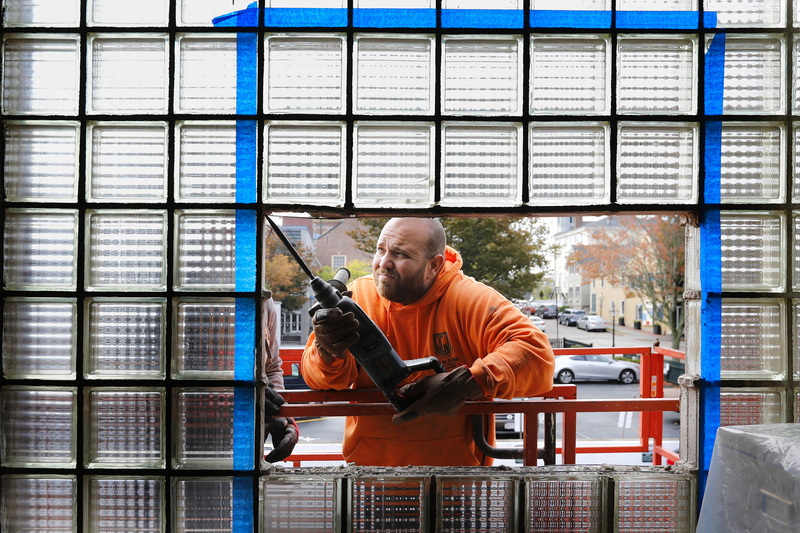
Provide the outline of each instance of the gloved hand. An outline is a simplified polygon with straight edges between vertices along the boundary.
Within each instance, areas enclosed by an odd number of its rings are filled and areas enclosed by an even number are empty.
[[[328,309],[319,309],[315,314],[312,320],[316,346],[327,362],[331,362],[333,358],[341,358],[346,350],[360,339],[357,331],[360,325],[352,312],[344,313],[337,307]]]
[[[265,395],[264,408],[267,415],[271,417],[280,414],[280,406],[284,404],[285,400],[281,395],[274,391],[272,384],[270,382],[270,386],[265,389]]]
[[[283,460],[291,454],[299,438],[299,429],[293,418],[283,417],[270,417],[268,416],[265,421],[265,430],[271,436],[273,448],[265,457],[266,461],[272,463]]]
[[[403,411],[393,416],[393,421],[397,424],[402,424],[420,416],[433,415],[450,416],[456,413],[467,400],[481,399],[484,395],[479,385],[465,365],[451,371],[428,376],[400,388],[398,392],[401,396],[413,402]]]

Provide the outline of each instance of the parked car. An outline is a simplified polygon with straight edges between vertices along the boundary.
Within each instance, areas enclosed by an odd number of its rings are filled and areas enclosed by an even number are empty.
[[[617,360],[605,355],[593,354],[569,355],[557,356],[555,360],[554,379],[557,383],[567,384],[577,380],[615,380],[625,384],[630,384],[636,382],[640,376],[639,364]]]
[[[545,320],[535,315],[532,315],[529,317],[534,326],[535,326],[539,329],[544,332],[546,329],[546,324]]]
[[[584,310],[577,310],[571,314],[567,316],[566,325],[572,327],[576,326],[579,319],[586,314]]]
[[[535,314],[540,317],[544,319],[549,319],[556,318],[558,313],[557,306],[553,304],[545,305],[541,306],[537,309]]]
[[[577,326],[579,329],[583,329],[587,331],[601,331],[605,332],[608,328],[604,319],[596,315],[584,315],[579,318],[577,322]]]
[[[559,312],[557,316],[557,320],[559,324],[567,324],[568,317],[574,313],[578,309],[566,308]]]

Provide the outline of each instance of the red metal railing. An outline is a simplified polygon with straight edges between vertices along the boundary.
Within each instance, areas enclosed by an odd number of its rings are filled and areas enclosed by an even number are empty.
[[[523,434],[523,465],[537,465],[538,443],[538,413],[562,413],[562,446],[556,448],[555,453],[562,455],[562,464],[574,464],[578,453],[623,453],[651,451],[652,440],[653,465],[662,465],[662,458],[673,461],[679,460],[677,454],[663,448],[663,412],[679,410],[679,400],[675,398],[664,398],[663,375],[664,355],[682,358],[683,352],[655,347],[620,347],[616,348],[570,348],[553,350],[558,355],[591,354],[622,355],[638,355],[640,360],[640,398],[578,400],[576,385],[555,385],[553,390],[536,398],[469,402],[462,407],[460,414],[524,413]],[[294,417],[357,416],[386,415],[394,414],[395,410],[378,390],[350,390],[346,391],[281,391],[287,402],[282,408],[282,415]],[[577,414],[589,412],[640,412],[638,445],[618,446],[577,446]],[[303,461],[343,461],[341,453],[312,452],[304,453],[297,452],[286,459],[299,467]]]

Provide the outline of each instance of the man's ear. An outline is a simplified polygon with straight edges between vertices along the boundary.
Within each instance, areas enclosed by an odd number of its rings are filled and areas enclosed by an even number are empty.
[[[431,270],[434,275],[438,275],[439,272],[443,269],[445,262],[444,255],[439,254],[430,259],[430,263]]]

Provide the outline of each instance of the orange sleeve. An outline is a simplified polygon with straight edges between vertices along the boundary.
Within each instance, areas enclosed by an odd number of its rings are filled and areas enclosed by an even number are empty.
[[[312,332],[308,340],[301,359],[301,373],[307,385],[313,389],[324,390],[343,390],[349,388],[355,383],[358,376],[358,367],[353,356],[347,351],[344,358],[335,358],[329,363],[321,356],[315,345],[315,337]]]
[[[473,300],[470,322],[470,334],[476,346],[481,346],[479,355],[469,367],[487,397],[509,398],[534,396],[551,390],[553,386],[554,355],[547,336],[533,325],[512,303],[501,296],[499,301],[495,298]]]

